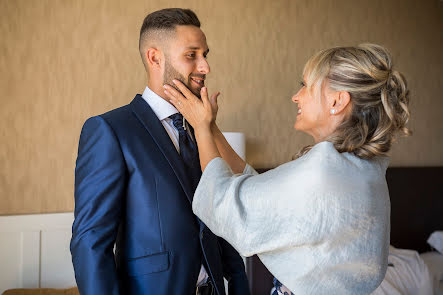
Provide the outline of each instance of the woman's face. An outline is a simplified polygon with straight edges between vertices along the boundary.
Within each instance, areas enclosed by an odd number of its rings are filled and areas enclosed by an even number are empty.
[[[298,105],[298,111],[294,127],[295,129],[306,133],[314,137],[315,142],[321,141],[331,133],[329,130],[330,111],[327,106],[327,100],[324,96],[329,91],[327,83],[323,83],[319,92],[315,87],[308,89],[305,78],[302,83],[302,88],[292,97],[292,101]]]

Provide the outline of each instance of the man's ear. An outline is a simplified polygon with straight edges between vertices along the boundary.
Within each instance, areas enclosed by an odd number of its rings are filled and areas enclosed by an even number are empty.
[[[162,56],[161,51],[155,48],[148,48],[145,53],[146,55],[147,63],[151,68],[160,67],[161,63]]]
[[[350,96],[349,92],[345,91],[339,91],[334,97],[334,99],[332,103],[331,110],[335,110],[330,113],[332,114],[337,114],[342,112],[347,109],[347,106],[350,105]]]

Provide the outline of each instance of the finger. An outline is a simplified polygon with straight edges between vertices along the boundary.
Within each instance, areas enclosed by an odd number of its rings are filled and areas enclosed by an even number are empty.
[[[183,105],[184,104],[188,102],[188,100],[178,91],[173,87],[167,84],[166,84],[163,86],[165,90],[164,91],[165,93],[168,97],[171,102],[175,102],[173,104],[178,110],[177,106],[178,106],[182,107]]]
[[[207,89],[206,87],[202,87],[200,91],[201,98],[203,103],[205,106],[209,104],[210,104],[210,102],[208,98],[208,94]]]
[[[211,102],[212,103],[216,105],[217,105],[218,101],[218,97],[220,94],[220,92],[218,92],[212,95],[210,100]]]
[[[178,98],[172,95],[168,90],[164,90],[164,92],[167,96],[169,98],[169,102],[178,110],[181,111],[184,104],[185,102],[186,104],[185,98]]]
[[[165,94],[167,94],[169,98],[169,101],[180,113],[182,110],[183,105],[182,102],[175,98],[169,93],[167,92],[169,91],[165,90]]]
[[[174,102],[178,103],[176,102],[178,102],[177,98],[173,95],[167,90],[165,88],[164,92],[169,100],[169,101]]]
[[[174,101],[178,101],[178,99],[170,90],[165,88],[164,91],[164,92],[169,99]]]
[[[173,81],[174,83],[177,87],[183,94],[187,99],[193,98],[196,99],[195,95],[180,81],[175,79]]]
[[[173,96],[173,97],[178,99],[179,98],[185,99],[185,98],[180,92],[170,85],[166,84],[162,87],[167,91],[168,91],[171,96]]]

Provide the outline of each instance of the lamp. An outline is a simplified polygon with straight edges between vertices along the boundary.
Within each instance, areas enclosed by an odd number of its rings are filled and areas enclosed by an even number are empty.
[[[237,154],[244,160],[245,160],[245,137],[244,133],[238,132],[223,132],[223,134],[228,142]]]

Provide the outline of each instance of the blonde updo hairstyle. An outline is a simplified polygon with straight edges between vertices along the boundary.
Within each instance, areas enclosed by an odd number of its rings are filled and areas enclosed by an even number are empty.
[[[323,50],[316,54],[306,63],[303,73],[306,80],[308,91],[319,90],[327,81],[330,88],[336,91],[347,91],[350,95],[350,101],[352,109],[350,113],[327,140],[333,143],[337,151],[354,153],[358,157],[365,159],[370,159],[376,156],[385,156],[389,151],[396,134],[410,135],[411,131],[405,127],[410,115],[408,110],[409,98],[409,93],[404,75],[392,69],[392,58],[384,47],[373,44],[362,44],[356,47],[339,47]],[[313,147],[308,145],[300,151],[296,157],[303,155]]]

